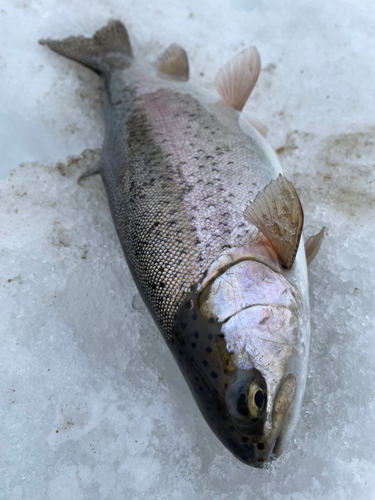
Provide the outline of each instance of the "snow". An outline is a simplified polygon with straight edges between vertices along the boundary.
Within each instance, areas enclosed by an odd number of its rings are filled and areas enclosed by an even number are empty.
[[[375,93],[374,4],[369,0],[296,1],[250,0],[183,1],[106,1],[3,0],[0,9],[1,122],[0,247],[0,382],[0,499],[93,500],[97,499],[240,500],[306,500],[375,499],[375,484],[374,269],[373,262],[374,234]],[[88,70],[55,55],[37,44],[38,38],[90,34],[116,16],[126,23],[137,55],[151,62],[173,41],[189,51],[192,81],[213,91],[213,79],[220,66],[248,45],[257,45],[264,67],[246,109],[269,127],[269,142],[278,153],[286,174],[296,186],[304,206],[306,236],[327,226],[327,235],[319,254],[309,268],[312,335],[307,386],[302,412],[293,441],[283,455],[266,470],[253,469],[239,462],[220,444],[204,422],[179,371],[141,301],[124,260],[110,216],[101,179],[89,178],[82,187],[75,180],[97,161],[104,131],[98,78]]]

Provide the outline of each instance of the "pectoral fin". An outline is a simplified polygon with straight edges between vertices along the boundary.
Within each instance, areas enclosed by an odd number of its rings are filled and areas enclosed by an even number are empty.
[[[307,265],[309,265],[313,260],[316,256],[319,250],[321,245],[324,238],[325,227],[323,227],[320,232],[313,236],[309,237],[305,244],[305,248]]]
[[[188,81],[189,77],[189,68],[188,57],[186,52],[183,48],[176,44],[172,44],[171,46],[167,48],[159,58],[155,64],[157,68],[160,75],[169,79],[181,81]]]
[[[83,180],[93,175],[100,174],[99,166],[98,165],[90,169],[84,173],[78,178],[77,182],[80,184],[82,180]]]
[[[253,202],[245,209],[244,216],[246,220],[258,228],[274,247],[284,267],[288,269],[293,265],[298,248],[302,231],[304,217],[302,207],[298,196],[294,187],[285,177],[280,174],[275,182],[273,179],[262,191],[257,194]]]
[[[251,47],[246,49],[224,65],[219,71],[214,81],[214,85],[216,89],[225,103],[241,112],[258,78],[261,66],[260,57],[256,47]]]

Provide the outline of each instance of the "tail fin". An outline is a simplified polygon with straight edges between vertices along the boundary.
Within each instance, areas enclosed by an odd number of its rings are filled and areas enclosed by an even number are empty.
[[[81,36],[68,38],[60,41],[56,41],[48,39],[38,41],[42,45],[46,45],[54,51],[64,56],[80,63],[92,69],[100,74],[104,74],[114,69],[121,69],[130,65],[130,61],[133,57],[132,49],[127,31],[124,25],[119,21],[112,21],[108,25],[96,32],[92,38],[88,38]]]

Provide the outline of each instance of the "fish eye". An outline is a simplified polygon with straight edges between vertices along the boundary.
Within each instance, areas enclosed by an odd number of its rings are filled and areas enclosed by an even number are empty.
[[[254,399],[254,401],[256,405],[259,409],[262,409],[264,400],[264,394],[263,390],[259,389],[255,394]]]
[[[263,410],[265,406],[266,397],[264,389],[261,386],[258,381],[255,381],[250,384],[248,398],[248,409],[250,414],[254,417],[259,417]]]
[[[240,421],[244,423],[247,421],[248,423],[253,422],[263,415],[266,405],[266,393],[264,383],[260,380],[256,379],[249,382],[242,378],[231,385],[226,394],[226,401],[227,407],[231,415]]]

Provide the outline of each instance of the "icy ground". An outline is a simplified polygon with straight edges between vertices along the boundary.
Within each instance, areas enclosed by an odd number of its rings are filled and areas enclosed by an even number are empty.
[[[375,338],[374,325],[375,289],[374,264],[375,64],[374,37],[375,5],[373,0],[290,1],[270,0],[161,1],[87,0],[2,0],[0,7],[1,174],[0,197],[0,499],[37,500],[161,499],[166,500],[371,500],[375,498]],[[257,44],[264,67],[247,109],[269,127],[269,141],[278,152],[285,171],[298,189],[304,206],[307,236],[325,226],[329,232],[318,256],[310,268],[312,340],[306,395],[295,438],[284,455],[267,470],[255,470],[240,463],[218,442],[204,422],[174,362],[138,296],[117,240],[100,178],[91,178],[81,187],[75,179],[97,160],[104,132],[98,78],[88,70],[56,56],[37,44],[38,38],[90,34],[116,16],[127,24],[137,56],[153,60],[171,41],[184,45],[190,56],[192,80],[211,89],[215,73],[224,62],[248,45]]]

